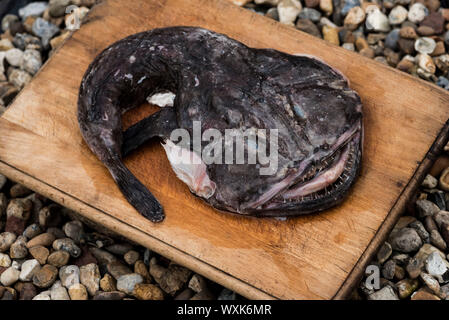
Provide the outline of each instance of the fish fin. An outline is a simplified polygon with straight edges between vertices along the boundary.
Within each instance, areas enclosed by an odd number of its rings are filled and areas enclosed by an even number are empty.
[[[126,157],[130,153],[154,137],[168,138],[173,130],[177,128],[176,114],[174,108],[167,107],[160,110],[146,118],[145,118],[124,131],[123,136],[122,153],[122,157]]]
[[[123,162],[117,159],[108,164],[108,168],[122,193],[131,205],[146,218],[153,222],[161,222],[165,217],[162,206],[159,202],[151,193],[132,173],[123,163]]]

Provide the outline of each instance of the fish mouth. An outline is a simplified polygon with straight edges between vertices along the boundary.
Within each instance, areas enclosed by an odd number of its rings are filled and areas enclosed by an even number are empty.
[[[303,162],[296,171],[292,173],[271,188],[267,192],[251,203],[246,203],[241,209],[240,213],[259,216],[285,216],[306,214],[325,210],[338,204],[344,199],[360,172],[363,140],[363,128],[361,122],[342,136],[326,155],[318,154],[314,158]]]

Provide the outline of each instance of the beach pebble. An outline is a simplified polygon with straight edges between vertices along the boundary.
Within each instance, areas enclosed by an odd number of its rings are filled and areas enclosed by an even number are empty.
[[[435,277],[440,277],[448,271],[448,268],[442,257],[436,252],[433,252],[427,257],[425,266],[426,266],[427,273]]]
[[[438,212],[440,211],[439,207],[435,204],[430,201],[425,199],[421,199],[416,201],[416,206],[420,217],[423,218],[427,216],[432,216]]]
[[[80,256],[81,254],[81,249],[76,245],[72,239],[68,238],[63,238],[59,239],[56,239],[53,243],[52,245],[53,249],[58,250],[63,250],[68,252],[72,257],[76,258]]]
[[[361,7],[358,6],[351,8],[344,20],[344,26],[350,30],[355,30],[365,19],[365,13],[364,11]]]
[[[112,291],[116,291],[117,289],[116,285],[116,281],[110,274],[106,273],[102,279],[101,279],[99,284],[102,291],[108,292]]]
[[[17,67],[19,66],[22,60],[23,54],[24,54],[22,50],[16,48],[6,51],[5,57],[7,62],[11,65]]]
[[[40,234],[35,237],[27,242],[27,247],[30,248],[34,247],[35,246],[45,246],[43,247],[50,246],[55,240],[55,236],[49,233],[43,233],[41,234]]]
[[[0,267],[2,267],[7,268],[11,266],[11,259],[8,254],[0,253]]]
[[[41,67],[42,65],[42,60],[41,53],[37,50],[31,49],[27,49],[23,54],[20,64],[21,69],[22,69],[31,74],[32,75],[36,74]]]
[[[56,281],[52,286],[50,290],[50,294],[51,300],[70,300],[70,298],[66,288],[62,286],[60,281]]]
[[[416,51],[423,54],[430,54],[434,51],[436,46],[436,42],[431,38],[427,37],[421,37],[416,40],[414,46]]]
[[[29,249],[29,252],[33,258],[34,258],[42,265],[44,265],[46,262],[49,255],[49,250],[43,246],[39,245],[35,246],[34,246]]]
[[[407,9],[400,5],[398,5],[391,10],[388,16],[389,22],[392,25],[399,25],[405,21],[407,19],[408,13]]]
[[[80,267],[80,281],[86,288],[88,292],[91,296],[94,296],[95,294],[99,289],[100,280],[101,278],[99,269],[97,265],[92,263],[91,264],[85,265]]]
[[[131,274],[123,275],[117,279],[117,283],[116,285],[118,290],[123,292],[127,294],[132,294],[134,289],[136,285],[143,282],[143,280],[142,276],[138,274],[133,273]]]
[[[366,26],[367,29],[370,30],[383,32],[387,32],[391,29],[387,16],[383,13],[375,6],[370,6],[367,11]]]
[[[32,80],[32,76],[28,73],[25,71],[18,69],[14,68],[10,74],[8,78],[11,84],[12,84],[19,89],[21,89],[26,85]]]
[[[321,33],[317,26],[310,20],[306,19],[298,19],[296,26],[297,29],[312,35],[316,37],[321,38]]]
[[[396,287],[398,291],[399,298],[401,299],[405,299],[409,297],[419,286],[419,281],[415,279],[405,279],[396,283]]]
[[[37,18],[32,27],[33,34],[41,38],[42,44],[46,49],[47,47],[48,49],[50,40],[58,33],[59,33],[60,29],[55,25],[41,18]]]
[[[48,264],[52,265],[58,268],[59,268],[67,264],[69,260],[70,256],[68,252],[62,250],[58,250],[56,251],[55,251],[49,255],[47,260]]]
[[[33,284],[38,287],[41,288],[47,288],[51,286],[53,284],[57,277],[58,273],[58,269],[52,265],[46,264],[35,273],[34,272],[33,280]]]
[[[137,299],[142,300],[163,300],[164,298],[164,294],[162,290],[158,287],[152,284],[148,284],[138,283],[134,286],[133,294]]]
[[[50,0],[49,3],[49,12],[52,17],[60,17],[65,15],[66,13],[66,7],[70,5],[71,1],[72,0]]]
[[[385,44],[384,42],[386,48],[389,48],[396,51],[397,49],[398,51],[398,41],[400,37],[399,34],[400,29],[394,29],[388,33],[385,40]]]
[[[399,299],[397,295],[394,291],[391,286],[388,285],[383,288],[369,295],[368,298],[370,300],[399,300]]]
[[[428,9],[421,3],[417,2],[419,3],[415,3],[409,8],[408,15],[408,20],[414,23],[418,23],[422,21],[429,13]]]
[[[36,272],[40,271],[41,266],[37,260],[35,259],[29,259],[31,260],[27,260],[22,264],[21,269],[20,275],[19,277],[21,281],[31,281]]]
[[[319,21],[321,17],[321,13],[317,10],[312,8],[306,8],[308,7],[304,8],[303,8],[301,12],[299,13],[298,18],[301,19],[307,19],[313,22],[319,22]]]
[[[83,284],[79,283],[77,283],[73,285],[68,289],[70,298],[72,300],[88,300],[88,293],[86,288]]]
[[[429,174],[428,173],[422,183],[422,187],[430,189],[436,188],[438,184],[438,180],[436,178]]]
[[[14,242],[15,241],[17,236],[13,233],[9,232],[4,232],[0,234],[0,253],[9,250],[11,246]]]
[[[419,249],[422,245],[422,241],[415,229],[411,228],[403,228],[394,235],[390,241],[392,248],[395,250],[406,253],[415,251]]]
[[[320,0],[319,5],[320,9],[325,12],[326,15],[331,15],[333,11],[333,4],[332,0]]]
[[[0,279],[0,283],[4,286],[10,286],[17,282],[19,279],[20,271],[15,268],[12,266],[11,266],[2,273],[1,274]]]
[[[48,2],[44,1],[40,1],[36,2],[33,2],[24,7],[19,10],[19,16],[24,20],[29,16],[41,16],[45,11],[48,7]]]
[[[297,0],[281,0],[278,5],[277,7],[279,16],[279,21],[284,24],[293,25],[298,15],[301,11],[302,7],[301,2]]]
[[[67,288],[69,288],[73,285],[80,283],[80,270],[78,266],[74,265],[66,265],[68,266],[64,266],[59,269],[59,277],[63,286]]]
[[[48,289],[47,291],[44,291],[35,296],[32,300],[51,300],[51,293]]]

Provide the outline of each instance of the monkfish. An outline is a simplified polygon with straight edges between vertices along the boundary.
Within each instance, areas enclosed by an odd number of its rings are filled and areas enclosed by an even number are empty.
[[[288,54],[272,49],[251,48],[227,36],[201,28],[180,26],[156,29],[132,35],[113,44],[96,57],[86,71],[79,90],[78,119],[82,136],[91,150],[107,168],[126,199],[137,211],[153,222],[163,221],[165,215],[161,204],[123,163],[123,158],[149,140],[159,139],[176,174],[189,188],[191,192],[218,210],[245,215],[281,217],[306,214],[322,211],[338,204],[344,199],[360,173],[363,139],[362,102],[357,93],[349,87],[349,82],[340,72],[319,59],[309,56]],[[121,117],[124,112],[142,104],[148,99],[156,102],[158,96],[165,100],[158,111],[123,131]],[[243,134],[243,139],[227,140],[232,135]],[[185,135],[191,138],[189,143],[182,139]]]

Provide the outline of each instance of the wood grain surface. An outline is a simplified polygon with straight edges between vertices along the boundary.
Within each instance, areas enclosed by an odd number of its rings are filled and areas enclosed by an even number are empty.
[[[376,235],[393,223],[400,210],[393,208],[445,123],[449,109],[449,95],[435,86],[333,45],[221,0],[136,0],[130,1],[108,0],[95,7],[89,14],[87,23],[70,38],[23,91],[0,120],[0,171],[8,176],[106,226],[250,298],[311,299],[328,299],[340,296],[342,287],[351,287],[345,281],[351,273],[353,278],[362,271],[359,261]],[[78,88],[87,66],[100,51],[115,41],[134,33],[154,28],[175,25],[199,26],[226,34],[250,46],[274,48],[289,53],[301,53],[315,55],[341,71],[350,79],[352,88],[360,93],[364,109],[365,138],[362,174],[346,201],[340,206],[318,215],[305,216],[282,221],[269,218],[255,219],[217,212],[190,194],[187,187],[175,177],[161,146],[151,142],[125,160],[130,169],[155,195],[165,208],[166,218],[163,223],[153,224],[142,217],[126,202],[107,171],[86,146],[79,132],[76,114]],[[128,126],[156,109],[147,105],[125,115],[125,122]],[[392,221],[380,228],[387,216]]]

